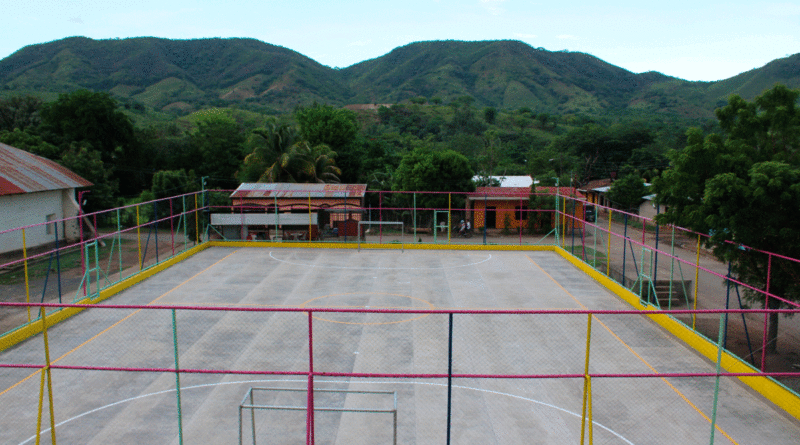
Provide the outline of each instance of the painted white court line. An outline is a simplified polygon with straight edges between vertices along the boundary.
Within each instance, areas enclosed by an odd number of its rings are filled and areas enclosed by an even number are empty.
[[[581,415],[558,406],[537,400],[513,394],[479,388],[456,385],[452,385],[453,388],[463,389],[503,396],[525,401],[561,412],[580,419]],[[174,388],[125,399],[102,406],[83,413],[58,423],[55,425],[58,427],[83,417],[111,407],[152,396],[175,392]],[[267,380],[254,380],[221,382],[181,387],[181,391],[227,385],[285,382],[306,384],[308,380],[290,379],[271,379]],[[435,386],[447,388],[446,384],[423,382],[416,382],[404,380],[397,381],[362,381],[357,384],[386,384],[390,385],[407,384]],[[611,429],[593,420],[594,425],[610,433],[626,444],[631,445],[635,444]],[[315,383],[352,384],[350,382],[315,380]],[[24,445],[36,439],[35,434],[18,445]],[[42,435],[49,433],[50,428],[41,431]]]

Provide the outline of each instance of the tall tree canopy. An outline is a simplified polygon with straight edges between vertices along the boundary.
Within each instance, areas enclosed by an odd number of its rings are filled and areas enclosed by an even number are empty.
[[[235,120],[223,115],[210,115],[198,121],[198,128],[191,136],[190,140],[193,149],[200,157],[197,169],[198,176],[209,176],[209,187],[231,187],[236,185],[235,174],[244,156],[243,144],[245,137],[240,126]]]
[[[767,281],[769,263],[767,255],[745,248],[740,248],[738,244],[800,259],[800,160],[796,151],[800,146],[800,115],[797,104],[800,91],[793,91],[779,85],[757,97],[754,102],[748,102],[737,96],[731,96],[727,105],[715,111],[725,134],[703,136],[699,129],[689,130],[687,148],[670,153],[671,168],[653,182],[658,202],[667,209],[658,218],[660,222],[682,225],[702,233],[711,233],[709,242],[718,258],[731,262],[734,272],[743,280],[757,287],[790,300],[800,300],[800,264],[788,261],[776,262]],[[769,350],[776,351],[778,315],[771,316]],[[763,293],[746,292],[750,300],[765,301]],[[768,308],[782,307],[781,301],[771,297]]]
[[[143,188],[149,186],[152,171],[148,165],[148,157],[141,153],[135,137],[133,124],[125,114],[118,110],[116,101],[107,93],[80,90],[67,94],[61,94],[56,101],[44,105],[40,112],[42,121],[40,131],[45,140],[57,146],[63,151],[74,149],[76,143],[90,151],[97,151],[105,169],[110,173],[109,179],[117,182],[123,195],[136,194]]]
[[[313,147],[324,144],[336,153],[337,165],[341,170],[341,179],[345,182],[355,182],[359,176],[364,152],[361,145],[355,143],[359,130],[359,126],[356,114],[349,110],[335,108],[329,105],[314,104],[313,106],[298,109],[294,115],[299,125],[301,138],[306,140]]]
[[[404,156],[393,176],[393,190],[404,191],[470,192],[476,190],[472,180],[474,173],[467,158],[460,154],[451,150],[441,150],[433,151],[423,148],[417,148]],[[446,194],[438,195],[429,194],[418,197],[418,204],[424,207],[433,207],[446,208],[448,200]],[[459,196],[458,202],[463,203],[463,197]]]

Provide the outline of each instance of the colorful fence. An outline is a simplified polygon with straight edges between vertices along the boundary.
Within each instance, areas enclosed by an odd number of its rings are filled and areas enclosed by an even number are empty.
[[[317,371],[310,354],[307,368],[295,370],[235,369],[204,369],[201,363],[193,367],[179,367],[175,346],[175,365],[120,368],[98,365],[60,365],[52,362],[5,364],[5,368],[32,369],[41,374],[39,422],[47,418],[45,398],[52,394],[45,377],[53,369],[119,372],[174,373],[177,381],[177,416],[180,420],[180,375],[205,373],[301,376],[311,382],[315,377],[412,378],[448,379],[472,378],[575,379],[582,382],[587,403],[581,414],[584,427],[591,426],[591,380],[609,378],[688,378],[713,379],[758,376],[778,382],[778,387],[796,395],[800,386],[800,376],[790,360],[800,354],[797,332],[785,316],[798,313],[798,304],[772,292],[770,285],[782,271],[792,270],[800,261],[742,246],[751,255],[765,256],[767,267],[762,278],[746,282],[731,275],[730,265],[718,262],[704,246],[707,236],[674,226],[660,226],[648,218],[599,206],[593,221],[583,217],[584,203],[571,196],[529,195],[507,197],[517,204],[491,213],[490,197],[451,193],[423,193],[368,192],[359,217],[361,221],[400,222],[416,246],[501,249],[507,246],[560,246],[589,272],[609,278],[638,297],[631,303],[647,310],[647,315],[661,314],[678,328],[686,330],[719,347],[718,364],[729,354],[750,365],[733,372],[653,374],[649,373],[587,373],[582,368],[563,375],[549,372],[538,374],[455,373],[451,370],[414,374],[383,371],[363,375]],[[46,327],[111,295],[123,284],[169,264],[216,239],[235,239],[265,246],[271,238],[248,237],[249,227],[243,224],[231,233],[210,224],[211,213],[239,214],[244,223],[246,214],[269,213],[263,206],[231,206],[224,201],[231,191],[213,191],[172,197],[78,217],[81,228],[79,240],[64,246],[63,230],[52,230],[53,244],[29,249],[25,232],[66,223],[56,221],[0,232],[0,237],[16,237],[22,240],[23,251],[4,255],[0,327],[3,334],[2,350],[36,333],[42,333],[45,352],[47,348]],[[347,228],[337,233],[320,222],[309,224],[306,238],[288,236],[280,220],[282,213],[311,215],[321,210],[310,206],[289,209],[274,206],[274,230],[285,245],[334,246],[352,242],[353,232]],[[369,232],[355,235],[371,246],[394,247],[403,239],[389,225],[378,224]],[[187,308],[126,306],[126,310],[160,311],[172,314],[172,328],[176,328],[176,312],[209,310],[205,308]],[[313,313],[322,310],[294,309],[267,309],[274,312],[289,311],[308,318],[308,348],[313,351]],[[450,318],[469,315],[468,311],[411,311]],[[462,219],[473,223],[472,233],[460,234],[457,227]],[[766,306],[785,309],[751,309],[761,294]],[[214,308],[221,312],[268,310],[261,308]],[[605,312],[574,311],[571,315],[596,316]],[[553,315],[543,311],[522,314],[531,316]],[[487,315],[501,315],[505,312],[485,311]],[[592,336],[587,334],[587,357]],[[301,232],[300,227],[291,227],[288,232]],[[270,230],[269,223],[255,229]],[[101,310],[123,307],[104,305]],[[483,197],[483,206],[474,205]],[[313,427],[308,434],[313,442]]]
[[[18,384],[29,381],[28,390],[38,385],[38,402],[11,407],[17,419],[12,430],[4,433],[21,443],[39,442],[43,436],[55,442],[60,427],[68,443],[84,433],[68,424],[87,413],[69,411],[68,399],[93,394],[95,385],[108,386],[100,374],[126,388],[126,378],[148,387],[163,374],[174,375],[174,399],[159,401],[172,415],[158,433],[184,441],[183,411],[197,412],[196,402],[181,395],[188,385],[185,380],[205,376],[219,384],[227,378],[300,377],[306,383],[305,407],[315,407],[315,381],[329,379],[364,380],[408,379],[436,382],[446,389],[446,397],[431,401],[438,417],[447,421],[436,434],[447,443],[458,428],[470,428],[470,419],[453,413],[454,407],[469,401],[453,402],[453,391],[463,391],[462,381],[536,381],[543,385],[555,385],[557,392],[571,387],[574,399],[561,400],[558,405],[572,407],[571,414],[576,415],[573,434],[584,443],[593,443],[594,434],[608,441],[611,435],[625,439],[621,424],[614,424],[616,407],[594,401],[622,391],[647,393],[658,404],[668,404],[641,416],[656,417],[668,411],[679,423],[669,428],[688,428],[695,437],[727,436],[726,428],[716,425],[717,408],[729,404],[719,386],[723,380],[791,376],[798,373],[764,373],[752,368],[731,372],[724,371],[726,356],[721,335],[712,346],[717,370],[669,372],[641,357],[642,363],[616,364],[613,371],[592,356],[609,353],[609,332],[641,322],[641,318],[685,313],[715,316],[720,324],[743,311],[677,311],[501,310],[278,308],[103,304],[87,311],[115,311],[123,322],[135,316],[135,323],[112,335],[141,340],[122,349],[85,352],[77,359],[63,352],[65,345],[52,352],[48,335],[52,327],[42,321],[42,356],[33,362],[1,363],[0,368],[24,376]],[[358,317],[391,317],[416,319],[414,330],[426,331],[425,350],[410,361],[403,341],[394,342],[389,349],[360,340],[350,345],[344,332],[351,328],[344,322],[359,322]],[[270,368],[264,369],[264,357],[258,354],[243,360],[236,350],[204,336],[222,320],[240,344],[268,347]],[[568,332],[567,342],[578,346],[574,350],[561,340],[557,351],[548,342],[515,344],[514,339],[533,330]],[[259,337],[258,326],[263,324],[293,326],[281,332],[283,348],[270,347],[274,340]],[[53,389],[52,373],[86,376],[81,384]],[[0,307],[24,306],[39,309],[85,309],[83,305],[1,303]],[[497,335],[497,329],[517,333],[489,348],[477,347],[487,335]],[[314,443],[315,409],[305,409],[306,443]],[[340,351],[358,348],[363,372],[351,372],[352,364]],[[644,437],[655,439],[658,429],[647,430],[646,422],[635,428]],[[146,443],[149,424],[129,424],[130,431],[141,432]],[[197,347],[215,350],[213,359],[192,353]],[[681,403],[685,391],[693,391],[691,404]],[[786,405],[787,412],[799,417],[798,406]],[[233,418],[235,410],[228,407],[220,417]],[[56,424],[53,407],[58,405],[62,421]],[[381,335],[394,335],[393,329],[391,322]],[[101,425],[105,414],[93,412]],[[651,370],[637,373],[643,362]],[[29,394],[28,402],[37,401],[37,394]],[[500,363],[503,373],[494,371]],[[157,345],[140,343],[144,339]],[[401,427],[409,421],[401,419]]]

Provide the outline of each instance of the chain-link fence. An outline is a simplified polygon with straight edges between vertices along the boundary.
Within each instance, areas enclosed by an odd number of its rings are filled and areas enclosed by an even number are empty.
[[[713,389],[716,379],[731,382],[736,375],[702,368],[689,373],[683,368],[651,369],[639,362],[620,362],[606,370],[606,361],[591,362],[587,380],[582,351],[565,349],[586,335],[586,316],[539,313],[456,313],[438,312],[425,303],[410,298],[399,314],[365,310],[325,310],[284,312],[247,307],[207,310],[173,309],[136,307],[103,308],[137,320],[127,328],[105,334],[121,347],[97,352],[79,345],[101,332],[87,310],[73,330],[74,342],[49,352],[51,367],[44,362],[45,342],[22,360],[4,359],[4,393],[31,384],[23,405],[3,409],[19,418],[20,429],[1,441],[27,440],[24,431],[47,431],[49,406],[55,406],[59,422],[86,413],[69,402],[100,392],[103,400],[139,397],[141,387],[124,389],[130,381],[146,386],[161,415],[157,424],[138,425],[135,408],[106,408],[109,422],[121,422],[113,410],[132,410],[129,424],[109,425],[95,436],[112,438],[114,433],[132,427],[140,437],[169,437],[177,430],[195,435],[181,423],[182,410],[199,413],[227,407],[194,405],[176,389],[225,392],[240,405],[244,392],[239,385],[219,385],[220,379],[274,376],[283,386],[304,388],[309,378],[332,390],[359,382],[368,390],[377,380],[410,382],[397,387],[400,442],[446,441],[448,426],[456,442],[480,442],[489,434],[576,434],[588,434],[588,409],[582,405],[584,394],[593,409],[596,443],[620,443],[617,414],[604,400],[622,391],[647,406],[635,415],[637,425],[657,423],[665,410],[644,395],[664,387],[676,394],[684,387],[702,386],[705,406],[668,419],[696,425],[697,432],[710,425],[712,407],[731,399],[733,393]],[[735,262],[721,263],[706,246],[707,236],[676,227],[657,225],[652,219],[584,202],[568,190],[562,194],[498,193],[494,194],[367,192],[361,201],[320,203],[309,197],[284,206],[231,201],[231,191],[210,191],[179,196],[0,232],[2,308],[0,318],[4,349],[43,330],[42,311],[53,323],[77,311],[69,303],[97,303],[116,286],[209,240],[251,241],[254,245],[345,247],[355,243],[384,246],[406,245],[491,249],[506,246],[559,246],[593,269],[629,289],[647,309],[670,311],[668,316],[752,366],[747,372],[774,379],[795,393],[800,389],[800,330],[797,305],[781,292],[795,275],[798,261],[739,245],[739,260],[762,264],[761,275],[744,274]],[[307,429],[282,419],[308,415],[269,409],[255,414],[263,433],[278,425],[306,437]],[[549,406],[532,431],[504,406],[522,402]],[[634,314],[598,314],[598,318],[624,332]],[[331,425],[350,415],[369,416],[362,412],[327,411],[316,420]],[[349,397],[331,393],[323,405],[341,410],[349,406]],[[535,391],[571,395],[553,408]],[[623,436],[632,443],[653,441],[642,428]],[[626,344],[648,348],[662,340],[633,336]],[[353,409],[386,409],[381,403],[368,397]],[[48,372],[72,384],[48,389]],[[625,345],[598,346],[605,356],[621,353]],[[373,417],[362,417],[347,426],[354,434]],[[408,413],[403,401],[431,399]],[[408,436],[409,419],[427,436]],[[71,433],[69,423],[59,428],[68,437],[80,437],[80,428]],[[280,400],[266,399],[258,403],[275,406]],[[491,422],[471,420],[479,412]],[[354,296],[351,307],[366,306]],[[313,344],[309,343],[308,324],[313,327]],[[309,346],[313,351],[313,372],[309,360]],[[680,397],[670,403],[685,408]],[[97,372],[107,381],[95,382]],[[571,422],[584,422],[584,430]]]
[[[722,371],[722,335],[716,344],[719,353],[716,365],[693,354],[676,339],[650,323],[647,317],[664,312],[563,310],[435,310],[409,307],[392,309],[232,307],[135,305],[96,305],[57,326],[44,326],[46,335],[0,355],[1,442],[10,443],[51,442],[53,434],[62,443],[93,441],[118,442],[134,437],[137,443],[189,442],[232,442],[237,435],[243,443],[449,443],[524,442],[535,436],[539,443],[658,443],[680,439],[692,443],[708,441],[713,433],[741,444],[758,434],[775,434],[774,443],[792,443],[792,426],[776,427],[776,418],[752,422],[752,416],[764,415],[763,406],[735,381],[744,374]],[[77,305],[35,304],[32,309],[70,309]],[[702,312],[724,322],[726,314]],[[755,368],[744,375],[765,377]],[[99,321],[118,320],[110,327]]]

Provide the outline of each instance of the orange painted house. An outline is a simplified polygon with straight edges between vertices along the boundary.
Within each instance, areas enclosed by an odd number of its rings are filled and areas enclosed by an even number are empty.
[[[540,213],[529,205],[531,189],[527,187],[478,187],[475,192],[470,194],[467,198],[468,202],[467,218],[473,220],[473,227],[479,229],[485,225],[490,229],[508,229],[512,230],[521,228],[526,229],[535,214]],[[582,195],[578,193],[576,189],[571,187],[536,187],[536,193],[540,196],[549,194],[553,202],[546,210],[552,215],[551,222],[551,228],[554,221],[554,213],[552,209],[555,205],[555,196],[557,192],[562,196],[577,197],[575,211],[576,216],[584,214],[584,201]],[[583,218],[578,216],[575,228],[583,228]],[[559,208],[564,208],[566,199],[562,198],[559,203]],[[572,218],[563,217],[561,223],[570,223]]]

